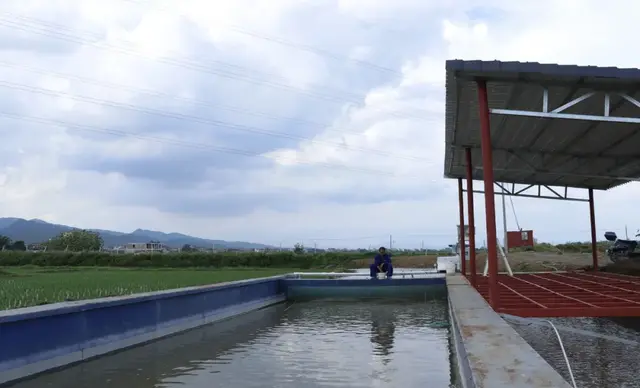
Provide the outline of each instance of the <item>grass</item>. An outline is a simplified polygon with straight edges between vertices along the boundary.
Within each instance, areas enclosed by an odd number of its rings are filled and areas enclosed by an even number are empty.
[[[293,272],[303,272],[295,269],[245,268],[199,269],[145,269],[90,267],[0,267],[0,310],[18,308],[67,301],[80,300],[123,295],[185,287],[211,284],[246,279],[273,276]]]

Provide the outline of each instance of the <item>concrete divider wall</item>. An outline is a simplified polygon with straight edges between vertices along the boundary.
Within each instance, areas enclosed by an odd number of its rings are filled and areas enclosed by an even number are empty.
[[[460,332],[459,323],[453,311],[453,307],[449,298],[448,302],[449,308],[449,317],[451,325],[451,335],[456,359],[457,375],[461,382],[461,388],[475,388],[476,386],[474,382],[473,375],[469,358],[463,343],[462,336]]]
[[[283,276],[269,277],[207,286],[85,301],[60,303],[51,305],[0,312],[0,384],[30,376],[45,371],[74,363],[241,314],[285,300]]]

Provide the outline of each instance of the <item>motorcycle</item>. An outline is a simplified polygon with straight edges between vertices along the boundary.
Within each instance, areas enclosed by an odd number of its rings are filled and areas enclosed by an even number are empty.
[[[604,236],[606,240],[612,242],[608,249],[605,251],[610,260],[614,263],[619,261],[628,259],[636,261],[636,260],[640,261],[640,252],[635,251],[639,243],[637,240],[621,239],[618,238],[615,232],[606,232]],[[639,237],[640,233],[639,233],[634,237]]]

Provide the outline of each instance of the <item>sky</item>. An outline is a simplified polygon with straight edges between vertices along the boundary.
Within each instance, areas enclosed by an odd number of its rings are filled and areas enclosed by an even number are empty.
[[[365,247],[391,244],[398,248],[439,247],[455,242],[458,220],[457,181],[443,179],[444,141],[444,71],[446,59],[511,60],[640,68],[640,54],[634,51],[635,22],[632,1],[600,1],[414,0],[244,0],[240,1],[170,0],[4,0],[0,5],[0,216],[33,218],[80,227],[131,231],[137,228],[184,233],[207,238],[248,241],[287,246],[297,242],[318,247]],[[532,229],[540,242],[584,241],[590,239],[587,203],[515,198],[507,203],[508,229]],[[608,192],[596,192],[597,233],[640,229],[631,199],[639,193],[639,185],[629,184]],[[483,197],[475,196],[477,241],[485,240]],[[502,233],[502,215],[498,212],[498,234]]]

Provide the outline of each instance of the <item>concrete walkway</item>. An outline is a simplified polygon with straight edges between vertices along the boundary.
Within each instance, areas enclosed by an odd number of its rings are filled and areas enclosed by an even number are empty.
[[[454,338],[458,361],[462,374],[463,388],[532,388],[536,387],[571,388],[570,384],[541,357],[508,323],[503,320],[469,284],[465,278],[458,274],[447,276],[447,284],[450,306],[450,312],[454,327]]]

